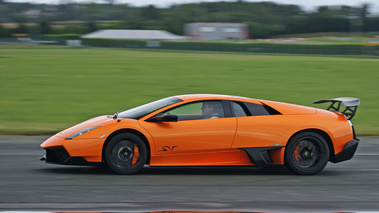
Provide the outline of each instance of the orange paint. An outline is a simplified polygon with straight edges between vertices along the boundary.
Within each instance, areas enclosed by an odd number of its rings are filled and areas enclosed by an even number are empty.
[[[336,154],[342,151],[346,143],[353,139],[352,129],[344,115],[314,108],[290,104],[232,96],[216,95],[185,95],[176,97],[183,101],[159,109],[138,119],[120,118],[116,119],[105,116],[96,117],[65,130],[53,136],[40,145],[44,149],[53,149],[57,147],[64,147],[71,157],[82,157],[89,162],[101,162],[105,159],[103,155],[106,143],[113,133],[121,130],[136,133],[147,143],[150,155],[150,166],[211,166],[234,165],[255,165],[244,150],[244,148],[265,147],[283,147],[268,152],[274,164],[284,164],[285,147],[292,136],[301,131],[308,130],[316,130],[325,133],[331,140],[332,145]],[[225,103],[229,101],[246,102],[271,107],[282,114],[239,117],[226,117],[211,119],[180,120],[176,122],[151,122],[146,120],[174,108],[191,103],[206,100],[221,101]],[[72,139],[66,138],[88,127],[99,127]],[[135,145],[132,165],[136,164],[140,156],[140,149]],[[199,113],[192,115],[200,117]]]

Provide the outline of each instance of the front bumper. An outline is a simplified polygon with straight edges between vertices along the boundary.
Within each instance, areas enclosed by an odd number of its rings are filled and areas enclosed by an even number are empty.
[[[98,163],[102,162],[102,150],[105,138],[78,138],[67,140],[65,138],[58,135],[54,135],[42,143],[41,146],[45,151],[45,156],[40,160],[44,160],[48,163],[53,163],[71,165],[86,165],[89,163]]]
[[[332,162],[336,163],[344,161],[351,159],[354,155],[357,149],[359,143],[359,139],[354,139],[346,143],[346,144],[344,148],[340,153],[336,154]]]
[[[42,160],[46,162],[47,163],[59,164],[66,165],[88,165],[93,164],[87,161],[82,157],[71,157],[65,149],[64,147],[57,147],[53,148],[48,148],[44,149],[44,154],[42,158],[39,160]]]

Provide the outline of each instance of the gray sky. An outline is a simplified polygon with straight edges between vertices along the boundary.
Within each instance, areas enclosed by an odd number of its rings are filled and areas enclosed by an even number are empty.
[[[379,0],[272,0],[272,2],[280,3],[285,4],[293,4],[301,6],[304,9],[308,11],[312,11],[319,6],[326,5],[340,5],[359,6],[365,3],[372,5],[370,11],[376,14],[379,14]],[[136,6],[154,5],[158,7],[165,7],[169,6],[173,4],[177,4],[195,2],[209,2],[222,1],[220,0],[114,0],[118,3],[127,3],[131,5]],[[5,0],[11,2],[29,2],[44,3],[55,4],[58,2],[87,2],[85,3],[92,2],[104,2],[104,0]],[[260,2],[264,0],[244,0],[251,2]],[[223,0],[226,1],[236,1],[234,0]]]

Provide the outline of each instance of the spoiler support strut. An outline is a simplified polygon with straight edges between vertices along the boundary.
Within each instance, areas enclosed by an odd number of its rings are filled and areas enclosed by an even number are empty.
[[[333,99],[328,99],[320,100],[313,103],[316,104],[322,103],[331,102],[331,105],[326,109],[328,110],[342,113],[343,114],[350,120],[353,118],[356,113],[358,105],[360,104],[360,100],[358,98],[350,97],[342,97]],[[341,102],[345,107],[345,109],[341,112],[340,110],[341,106]]]

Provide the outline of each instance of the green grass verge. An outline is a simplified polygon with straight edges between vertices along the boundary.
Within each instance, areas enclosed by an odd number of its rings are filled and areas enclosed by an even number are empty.
[[[98,115],[111,114],[151,101],[172,95],[196,93],[206,93],[227,94],[279,101],[311,106],[312,102],[320,99],[347,96],[359,97],[362,101],[354,121],[358,135],[379,135],[379,116],[378,112],[379,102],[378,86],[379,72],[379,57],[363,58],[324,56],[278,55],[270,54],[259,55],[255,54],[200,52],[153,51],[118,49],[80,49],[55,47],[21,46],[0,45],[0,134],[51,134],[82,121]],[[316,107],[327,107],[320,105]]]

